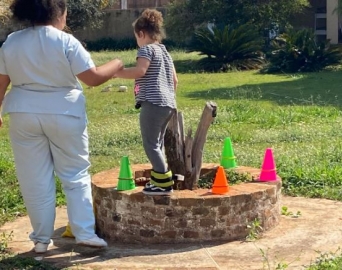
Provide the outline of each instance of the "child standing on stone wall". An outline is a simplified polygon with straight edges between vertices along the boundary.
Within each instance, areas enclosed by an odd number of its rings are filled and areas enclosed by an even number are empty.
[[[177,77],[172,58],[161,41],[164,36],[163,25],[163,18],[161,12],[153,9],[147,9],[142,14],[133,24],[134,32],[139,48],[137,54],[136,67],[126,68],[116,73],[116,77],[128,79],[135,79],[135,87],[136,109],[141,108],[140,115],[140,124],[143,146],[147,156],[152,165],[151,180],[143,189],[143,193],[150,195],[169,195],[173,190],[173,176],[166,163],[163,153],[163,145],[165,132],[169,121],[176,109],[175,91],[177,86]]]

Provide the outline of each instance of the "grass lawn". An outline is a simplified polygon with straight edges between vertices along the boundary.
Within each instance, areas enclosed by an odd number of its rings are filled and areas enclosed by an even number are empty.
[[[206,100],[214,100],[218,106],[218,113],[215,121],[210,128],[205,146],[203,162],[219,162],[224,138],[231,137],[238,165],[260,167],[265,150],[268,146],[273,148],[278,174],[283,178],[283,193],[288,195],[314,197],[342,200],[342,128],[341,99],[340,95],[342,71],[337,70],[295,75],[290,74],[270,75],[261,74],[256,71],[209,74],[196,71],[195,62],[200,58],[195,54],[187,54],[176,51],[172,53],[179,75],[179,88],[177,92],[178,109],[184,113],[186,128],[192,127],[195,131]],[[144,163],[148,162],[143,150],[138,125],[138,111],[134,109],[133,82],[129,80],[115,79],[99,87],[91,89],[85,88],[89,125],[90,145],[92,166],[91,172],[96,173],[119,165],[120,158],[124,155],[129,155],[131,163]],[[18,185],[14,175],[14,164],[8,136],[8,117],[6,117],[4,126],[0,131],[0,184],[3,190],[0,194],[0,225],[16,216],[25,214],[24,207],[18,189]],[[135,51],[92,53],[94,60],[98,65],[119,55],[128,66],[135,62]],[[127,85],[129,89],[127,93],[117,92],[119,85]],[[58,192],[58,204],[64,204],[64,195]],[[100,92],[103,87],[112,85],[112,92]],[[341,269],[339,268],[313,268],[317,269]]]

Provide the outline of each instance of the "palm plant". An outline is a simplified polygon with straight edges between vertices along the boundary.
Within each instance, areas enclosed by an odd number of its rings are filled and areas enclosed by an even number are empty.
[[[296,30],[298,31],[292,30],[283,34],[272,42],[272,51],[269,57],[270,64],[266,71],[271,72],[293,72],[314,71],[318,71],[323,69],[327,66],[339,64],[342,58],[340,49],[331,47],[329,41],[325,41],[318,43],[315,40],[315,36],[313,31],[309,29]]]
[[[215,27],[211,30],[205,28],[201,28],[195,31],[195,36],[193,44],[190,47],[190,52],[200,52],[200,55],[206,55],[207,57],[200,60],[199,63],[200,67],[208,71],[220,71],[257,69],[263,66],[264,62],[263,54],[261,52],[264,41],[257,31],[249,24],[246,24],[235,27],[232,25],[227,25],[222,28]]]

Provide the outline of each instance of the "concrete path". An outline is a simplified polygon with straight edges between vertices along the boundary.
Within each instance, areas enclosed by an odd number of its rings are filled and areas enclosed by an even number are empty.
[[[254,242],[237,241],[226,243],[211,243],[180,245],[125,245],[117,243],[111,243],[109,248],[102,250],[76,246],[73,240],[59,237],[67,223],[66,208],[57,208],[56,230],[54,237],[54,247],[43,257],[39,257],[31,251],[33,246],[28,237],[31,228],[27,217],[18,218],[15,222],[6,224],[0,228],[0,233],[13,231],[13,239],[10,243],[10,247],[20,256],[32,256],[39,260],[54,262],[56,266],[67,267],[71,269],[139,269],[143,270],[182,269],[215,270],[213,269],[232,270],[244,269],[248,270],[275,269],[278,263],[286,263],[291,265],[286,269],[303,269],[317,258],[322,252],[336,252],[342,244],[342,203],[329,200],[283,197],[281,206],[287,206],[289,211],[296,213],[300,211],[302,215],[297,218],[289,216],[283,216],[279,225],[275,228],[263,234],[262,238]]]

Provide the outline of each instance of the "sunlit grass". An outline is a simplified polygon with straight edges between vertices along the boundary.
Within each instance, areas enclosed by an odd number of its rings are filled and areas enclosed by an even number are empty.
[[[340,165],[342,142],[340,100],[339,95],[341,71],[337,71],[295,75],[288,74],[272,75],[261,74],[256,71],[207,74],[196,70],[196,61],[201,58],[195,53],[187,54],[180,51],[171,52],[179,74],[179,87],[177,91],[177,101],[179,110],[183,112],[186,128],[196,129],[201,114],[206,101],[213,100],[218,104],[218,115],[209,130],[204,155],[204,162],[219,162],[223,140],[227,135],[231,137],[238,164],[256,167],[261,165],[265,148],[273,146],[278,172],[284,181],[284,192],[289,194],[340,199],[340,188],[342,180]],[[138,122],[138,111],[134,109],[133,80],[114,79],[99,87],[93,88],[85,87],[89,125],[91,160],[93,165],[91,169],[92,173],[118,166],[120,159],[123,155],[129,155],[132,163],[144,163],[148,161],[142,147]],[[8,136],[7,119],[5,116],[5,126],[0,131],[0,180],[5,189],[0,196],[2,211],[0,220],[4,221],[23,212],[23,205],[14,174],[14,164]],[[128,67],[135,63],[135,51],[124,51],[122,52],[97,52],[92,55],[97,65],[119,56]],[[128,85],[128,92],[118,92],[119,85]],[[100,92],[106,85],[111,87],[109,92]],[[59,202],[63,203],[63,197],[59,195]]]
[[[213,100],[218,104],[218,114],[208,133],[207,141],[205,145],[203,162],[219,162],[224,138],[231,137],[238,165],[260,167],[266,147],[273,147],[278,173],[283,179],[283,193],[298,196],[317,197],[341,200],[342,180],[342,146],[340,82],[342,71],[335,71],[294,75],[290,74],[270,75],[261,74],[256,71],[210,74],[201,72],[196,69],[196,61],[201,58],[195,53],[189,54],[179,51],[172,52],[179,75],[179,87],[177,91],[177,101],[179,110],[183,112],[186,127],[196,129],[206,101]],[[89,125],[91,163],[91,174],[118,166],[120,159],[123,155],[129,155],[131,163],[144,163],[148,161],[142,147],[138,119],[139,111],[134,109],[133,80],[114,79],[99,87],[93,88],[85,87]],[[8,134],[8,119],[6,115],[4,127],[0,131],[0,184],[2,188],[0,195],[0,224],[25,212],[15,176],[13,159]],[[98,65],[120,56],[128,67],[135,64],[135,51],[125,51],[123,52],[100,52],[91,54]],[[118,92],[119,85],[128,85],[128,92]],[[63,205],[64,199],[59,186],[58,202]],[[100,92],[106,85],[111,87],[109,92]]]

